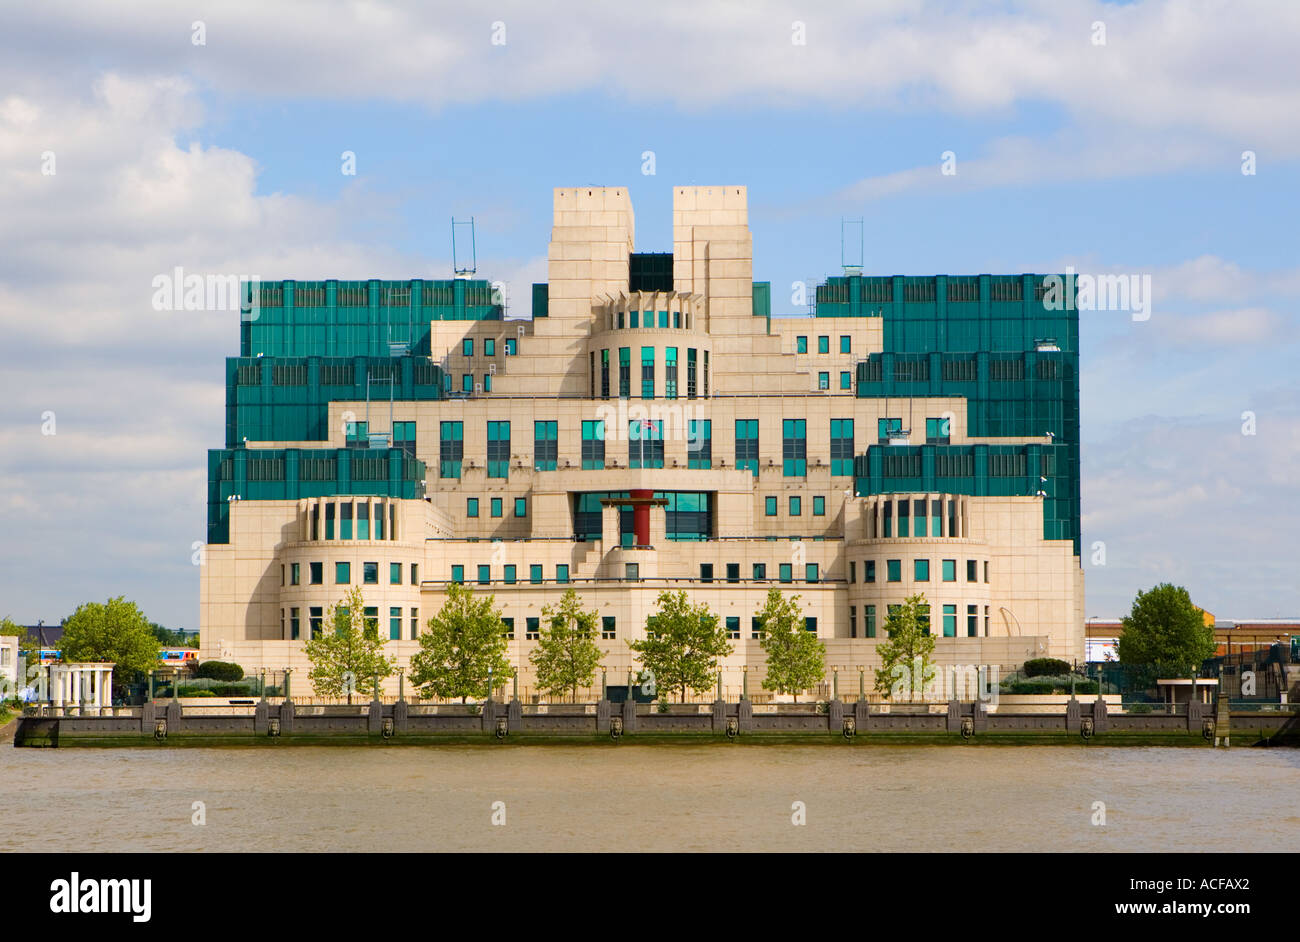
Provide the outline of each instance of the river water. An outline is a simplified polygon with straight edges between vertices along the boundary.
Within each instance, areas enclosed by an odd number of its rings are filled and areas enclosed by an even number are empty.
[[[1280,835],[1300,833],[1300,749],[1012,747],[644,746],[626,744],[595,746],[0,749],[0,788],[8,851],[600,851],[1188,851],[1280,850]],[[205,823],[195,824],[194,802],[201,802]]]

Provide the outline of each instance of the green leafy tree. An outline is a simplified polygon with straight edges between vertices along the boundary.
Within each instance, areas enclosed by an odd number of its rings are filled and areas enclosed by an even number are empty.
[[[411,658],[411,679],[423,698],[460,698],[463,703],[470,697],[489,697],[492,689],[514,675],[506,655],[505,626],[491,594],[476,599],[471,587],[451,584],[442,608],[427,622],[428,630],[419,636],[420,650]]]
[[[14,622],[8,615],[0,619],[0,635],[17,636],[20,654],[29,654],[37,650],[39,646],[36,641],[29,638],[25,627]]]
[[[540,633],[537,645],[529,656],[534,665],[539,689],[549,695],[571,693],[575,703],[579,687],[590,686],[601,659],[607,652],[601,650],[595,640],[599,616],[595,610],[584,611],[576,590],[568,589],[558,604],[544,607],[541,612],[547,623]]]
[[[807,630],[797,594],[786,597],[777,587],[771,587],[768,593],[764,608],[757,614],[761,635],[760,645],[766,655],[766,675],[762,683],[763,688],[782,694],[794,694],[796,702],[798,693],[815,685],[825,676],[825,646],[814,633]]]
[[[882,658],[882,667],[875,672],[875,689],[886,698],[896,695],[906,694],[910,699],[923,691],[935,679],[936,671],[932,657],[936,639],[929,634],[929,606],[923,594],[909,597],[890,613],[883,624],[888,638],[877,646],[877,652]]]
[[[91,602],[82,604],[63,623],[64,632],[60,644],[63,660],[70,662],[114,662],[113,685],[120,689],[135,673],[153,671],[158,667],[159,646],[147,619],[134,602],[129,602],[120,596],[103,603]]]
[[[685,591],[672,592],[664,591],[657,598],[658,612],[647,618],[647,638],[628,643],[655,686],[680,693],[681,702],[685,702],[688,690],[705,690],[713,683],[720,658],[730,655],[732,648],[728,635],[718,616],[710,611],[706,604],[690,605]]]
[[[1120,663],[1148,669],[1143,672],[1151,677],[1189,677],[1196,671],[1204,660],[1214,655],[1216,648],[1213,626],[1205,624],[1203,612],[1195,606],[1185,588],[1164,582],[1145,592],[1138,592],[1129,615],[1122,620],[1123,630],[1117,645]]]
[[[379,635],[376,624],[365,619],[363,595],[359,587],[354,586],[342,600],[331,607],[329,618],[334,630],[305,642],[305,652],[310,662],[309,678],[318,696],[333,698],[345,696],[350,704],[354,691],[365,688],[377,677],[381,681],[395,673],[395,658],[383,655],[384,640]]]

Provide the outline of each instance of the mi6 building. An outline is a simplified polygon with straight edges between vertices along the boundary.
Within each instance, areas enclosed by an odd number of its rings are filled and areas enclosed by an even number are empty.
[[[303,643],[327,624],[330,606],[359,586],[370,619],[404,667],[452,582],[496,595],[524,693],[544,607],[573,587],[600,616],[606,669],[618,679],[635,666],[626,642],[641,637],[660,591],[682,589],[718,614],[734,640],[723,683],[735,695],[747,670],[753,691],[764,667],[754,619],[771,587],[799,595],[807,626],[827,644],[827,674],[873,668],[889,607],[924,593],[940,663],[1012,665],[1032,656],[1084,656],[1080,550],[1078,319],[1072,305],[1052,304],[1050,275],[866,276],[854,269],[825,280],[802,316],[772,317],[769,284],[754,281],[745,187],[674,187],[672,252],[637,253],[629,191],[621,187],[555,189],[547,283],[532,286],[532,319],[506,319],[499,291],[483,280],[263,281],[240,325],[240,355],[226,360],[226,442],[209,454],[208,541],[201,593],[202,657],[237,660],[246,670],[306,668]]]

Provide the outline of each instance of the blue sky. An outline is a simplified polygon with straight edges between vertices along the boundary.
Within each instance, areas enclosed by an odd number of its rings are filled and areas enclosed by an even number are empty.
[[[237,324],[223,313],[162,314],[149,309],[151,276],[175,267],[276,277],[447,277],[450,216],[477,218],[479,273],[508,281],[518,313],[526,313],[529,282],[544,279],[552,187],[603,183],[631,188],[640,251],[670,251],[673,184],[748,185],[757,279],[772,281],[775,312],[791,312],[790,282],[838,272],[841,216],[865,219],[865,270],[878,274],[1058,271],[1151,275],[1156,297],[1150,321],[1115,312],[1081,314],[1087,615],[1121,615],[1137,590],[1169,578],[1220,617],[1300,615],[1300,517],[1293,495],[1300,444],[1297,210],[1300,200],[1300,80],[1294,68],[1300,6],[1289,2],[1011,2],[664,4],[651,8],[503,3],[499,11],[438,14],[404,3],[230,3],[198,14],[143,0],[110,11],[93,4],[53,3],[0,13],[0,320],[8,340],[0,354],[0,466],[9,482],[0,509],[0,554],[0,614],[55,623],[81,602],[125,593],[161,623],[196,627],[198,578],[190,547],[204,536],[204,452],[222,442],[222,359],[237,352]],[[343,150],[357,154],[357,175],[339,173]],[[944,151],[956,154],[956,175],[939,173]],[[643,151],[655,152],[655,175],[642,174]],[[1243,151],[1255,153],[1256,173],[1242,174]],[[55,154],[57,173],[41,173],[45,153]],[[1244,412],[1254,412],[1255,434],[1242,434]]]

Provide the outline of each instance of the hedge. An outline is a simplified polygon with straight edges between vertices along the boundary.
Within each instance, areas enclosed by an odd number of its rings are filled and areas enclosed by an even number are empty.
[[[205,661],[197,668],[195,676],[199,678],[206,678],[228,682],[239,681],[244,678],[244,670],[237,664],[220,661]]]
[[[1038,658],[1025,661],[1021,671],[1026,677],[1069,675],[1072,666],[1064,660],[1052,658]]]

